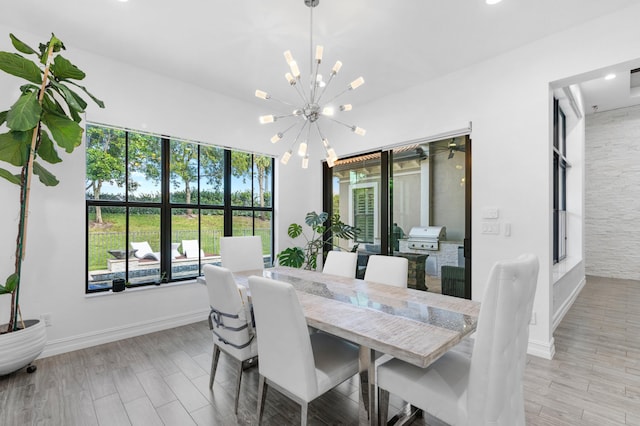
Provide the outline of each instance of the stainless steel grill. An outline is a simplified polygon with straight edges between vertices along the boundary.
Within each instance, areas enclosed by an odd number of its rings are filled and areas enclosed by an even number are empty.
[[[416,250],[439,250],[439,241],[446,239],[446,228],[443,226],[429,226],[425,227],[413,227],[410,231],[409,236],[407,241],[409,249]]]

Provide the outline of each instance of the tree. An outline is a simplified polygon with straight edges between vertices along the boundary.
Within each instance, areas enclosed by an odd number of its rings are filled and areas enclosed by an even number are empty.
[[[125,183],[125,132],[121,130],[97,126],[87,126],[86,132],[87,148],[86,174],[87,184],[86,190],[91,189],[93,194],[93,199],[99,200],[101,196],[102,187],[105,182],[122,187]],[[96,206],[96,215],[95,222],[99,224],[103,223],[102,215],[100,206]]]
[[[269,185],[268,180],[271,172],[272,158],[265,156],[254,156],[254,162],[256,167],[257,175],[257,179],[259,187],[259,206],[264,208],[265,204],[265,190]],[[260,218],[264,221],[264,212],[260,212]]]
[[[208,146],[200,145],[200,155],[201,177],[204,177],[207,183],[213,186],[214,191],[220,193],[222,190],[224,170],[224,149],[212,146]]]
[[[192,193],[197,186],[198,174],[198,158],[200,158],[200,175],[205,178],[207,183],[213,185],[215,190],[220,190],[223,178],[223,156],[224,150],[216,147],[202,146],[198,147],[196,143],[176,140],[171,140],[169,149],[170,177],[170,182],[175,189],[183,187],[185,195],[185,204],[192,204]],[[156,182],[160,181],[162,172],[161,151],[161,143],[159,139],[151,140],[149,136],[138,134],[130,134],[129,143],[129,155],[132,171],[138,171],[144,174],[146,178]],[[186,209],[187,216],[193,216],[193,209]]]
[[[272,158],[266,156],[254,155],[253,158],[253,163],[257,175],[256,180],[258,184],[258,203],[260,207],[265,207],[265,200],[266,188],[270,185],[268,180],[271,173]],[[235,177],[242,178],[244,183],[245,181],[252,176],[252,155],[248,153],[236,152],[232,152],[232,172]]]
[[[254,156],[254,163],[256,167],[257,176],[257,180],[259,185],[259,206],[264,208],[265,204],[265,190],[269,185],[268,179],[271,173],[271,169],[272,159],[266,156]]]
[[[170,144],[171,148],[170,169],[170,181],[176,189],[182,184],[185,192],[185,204],[191,204],[191,183],[198,180],[198,148],[196,144],[171,140]],[[193,214],[192,209],[187,209],[186,214],[190,218]]]

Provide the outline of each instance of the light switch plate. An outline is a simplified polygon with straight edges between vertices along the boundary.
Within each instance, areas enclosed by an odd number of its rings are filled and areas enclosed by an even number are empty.
[[[483,210],[483,218],[488,219],[497,219],[499,216],[499,209],[496,207],[485,207]]]
[[[496,222],[482,222],[481,226],[482,234],[486,234],[497,235],[500,233],[500,224]]]

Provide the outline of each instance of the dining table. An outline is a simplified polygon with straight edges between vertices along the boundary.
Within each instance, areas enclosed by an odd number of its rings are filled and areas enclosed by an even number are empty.
[[[248,277],[255,275],[289,283],[294,287],[303,310],[308,326],[339,337],[359,345],[360,351],[359,361],[361,374],[366,374],[368,383],[362,393],[370,425],[377,425],[375,362],[377,355],[385,354],[425,368],[475,330],[480,307],[480,302],[408,288],[396,287],[365,280],[326,274],[316,271],[279,266],[269,269],[233,272],[237,283],[248,288]]]

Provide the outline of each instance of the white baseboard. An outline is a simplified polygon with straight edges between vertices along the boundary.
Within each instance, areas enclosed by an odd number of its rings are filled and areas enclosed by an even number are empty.
[[[583,276],[579,284],[574,289],[569,297],[565,301],[562,305],[554,315],[552,323],[552,332],[554,332],[575,301],[578,296],[586,284],[586,278],[587,277]]]
[[[124,326],[111,328],[68,337],[61,339],[48,341],[42,353],[39,358],[47,357],[115,341],[159,331],[206,320],[209,310],[205,309],[183,314],[130,324]]]
[[[550,342],[542,342],[530,340],[529,339],[527,351],[528,354],[546,359],[551,360],[555,354],[555,348],[554,339],[552,336]]]

